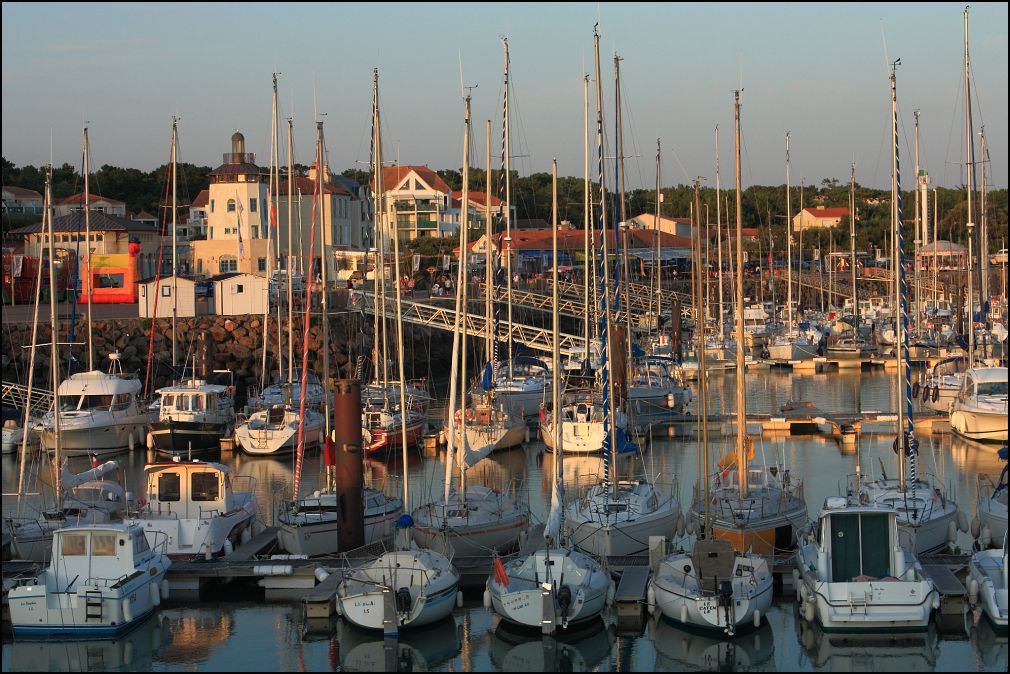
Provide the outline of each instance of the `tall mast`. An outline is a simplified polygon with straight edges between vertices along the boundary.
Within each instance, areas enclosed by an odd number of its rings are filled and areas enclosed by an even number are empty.
[[[852,162],[850,173],[850,197],[849,201],[850,215],[850,268],[852,289],[853,305],[853,315],[856,321],[853,327],[856,335],[858,335],[858,322],[859,318],[855,245],[856,234],[855,233],[855,222],[856,214],[855,205],[854,182],[855,162]]]
[[[62,507],[62,474],[60,406],[59,391],[59,358],[58,349],[59,327],[57,320],[55,262],[55,244],[52,201],[52,165],[47,168],[45,187],[45,202],[47,206],[45,216],[48,220],[49,258],[48,262],[50,295],[51,354],[50,360],[54,399],[53,414],[55,493],[57,511]]]
[[[280,196],[279,127],[279,111],[277,101],[277,85],[276,80],[277,74],[273,74],[273,94],[274,98],[273,111],[272,142],[273,154],[271,158],[271,170],[273,174],[273,187],[271,191],[268,217],[269,221],[267,225],[272,233],[278,226],[278,213]],[[282,318],[282,304],[279,291],[276,306],[277,342],[277,356],[278,378],[283,378],[283,356],[284,352]],[[270,269],[270,281],[279,269],[281,254],[281,239],[279,229],[276,233],[273,263]],[[288,278],[287,286],[289,295],[288,299],[290,305],[290,278]],[[287,244],[290,246],[290,237]]]
[[[92,243],[90,225],[89,155],[88,129],[86,126],[83,131],[84,173],[84,213],[87,243],[86,248],[87,298],[87,331],[88,367],[89,371],[94,371],[94,355],[92,329],[92,287],[93,283],[92,266]],[[175,337],[174,333],[175,327],[173,314],[173,368],[175,364]],[[174,142],[175,126],[173,120],[173,159],[174,157]],[[173,249],[175,231],[173,226]],[[54,379],[54,387],[57,383]]]
[[[486,163],[485,186],[485,272],[484,277],[485,287],[486,344],[485,349],[487,362],[493,363],[494,355],[494,323],[492,319],[492,229],[490,200],[491,196],[491,143],[492,123],[489,118],[486,122]]]
[[[610,371],[613,361],[612,333],[610,317],[610,275],[609,270],[605,180],[601,74],[599,52],[599,34],[594,30],[597,113],[598,167],[600,190],[600,227],[602,262],[602,277],[601,281],[603,294],[601,312],[601,336],[604,342],[603,355],[605,362],[603,370],[604,442],[604,482],[605,498],[609,499],[610,481],[616,478],[616,472],[611,476],[611,464],[616,457],[616,435],[614,431],[615,415],[613,381]],[[614,453],[613,458],[607,453]]]
[[[978,251],[981,280],[980,289],[981,296],[980,301],[981,307],[980,311],[984,310],[986,303],[990,300],[989,281],[988,233],[987,204],[986,158],[987,154],[984,124],[980,128],[980,152],[981,174],[980,217],[980,225],[979,236],[980,242]],[[988,323],[989,315],[986,311],[982,319]]]
[[[388,408],[387,347],[385,312],[385,260],[384,255],[385,235],[382,220],[382,201],[383,187],[379,136],[380,132],[378,100],[378,71],[376,67],[373,71],[373,116],[372,145],[374,180],[374,219],[376,258],[373,287],[374,295],[374,333],[373,348],[376,379],[381,381],[384,401],[384,407]]]
[[[590,205],[591,199],[591,192],[589,172],[589,78],[587,73],[584,77],[584,202],[583,224],[584,234],[584,300],[585,314],[584,321],[585,343],[585,359],[590,360],[591,322],[590,299],[591,258],[590,254],[591,222],[592,218]]]
[[[174,371],[177,365],[177,323],[178,289],[177,282],[178,278],[177,213],[177,118],[173,116],[172,135],[172,248],[173,257],[172,262],[173,293],[172,312],[172,366]],[[90,342],[90,319],[89,321],[89,344]],[[89,313],[90,311],[90,297],[89,299]]]
[[[703,472],[701,481],[705,496],[703,527],[701,537],[706,538],[709,526],[708,477],[709,473],[708,454],[707,398],[707,378],[705,344],[707,323],[703,320],[697,323],[697,332],[698,346],[697,351],[699,386],[699,421],[701,429],[701,447],[703,458],[700,464]],[[694,235],[691,242],[692,262],[692,277],[701,274],[704,267],[701,252],[700,221],[697,214],[700,209],[700,179],[696,179],[694,185],[694,199],[692,211],[693,215]],[[702,283],[694,283],[695,301],[699,309],[699,315],[704,313],[702,294]]]
[[[916,307],[915,316],[916,333],[921,336],[922,329],[921,325],[922,315],[919,258],[922,242],[922,222],[919,216],[919,191],[916,187],[914,191],[914,247],[913,255],[915,299],[914,306]],[[916,184],[918,184],[919,176],[919,110],[914,110],[914,173]]]
[[[397,356],[399,384],[399,395],[401,422],[401,438],[403,474],[403,500],[405,511],[409,511],[410,505],[409,497],[408,464],[407,419],[408,412],[405,389],[405,380],[403,337],[402,306],[401,292],[395,292]],[[395,279],[400,279],[400,265],[399,224],[398,220],[394,220],[391,235],[393,240],[394,254]],[[376,132],[376,151],[377,161],[381,164],[381,134],[377,125]]]
[[[905,443],[914,443],[911,399],[910,366],[908,358],[908,322],[907,291],[904,267],[904,240],[902,216],[902,201],[897,116],[896,91],[896,67],[901,63],[899,58],[892,65],[891,86],[892,136],[893,145],[892,184],[894,198],[893,219],[892,223],[895,243],[894,254],[898,295],[896,305],[896,343],[895,356],[899,379],[898,404],[898,430],[899,488],[903,493],[906,489],[905,464]],[[913,462],[913,470],[910,476],[912,484],[916,481]]]
[[[267,347],[269,335],[270,299],[269,287],[273,279],[273,267],[272,228],[270,220],[270,214],[273,210],[274,184],[276,179],[274,157],[276,151],[277,99],[277,75],[275,72],[272,76],[272,104],[270,165],[268,183],[268,203],[267,214],[260,212],[261,231],[264,222],[267,229],[267,280],[266,284],[267,288],[263,320],[263,349],[261,369],[261,389],[265,388],[267,379]],[[278,348],[277,359],[281,359],[281,352]],[[280,372],[280,363],[278,367]]]
[[[786,132],[785,137],[786,169],[786,192],[787,212],[786,216],[787,236],[787,333],[791,337],[793,333],[792,266],[792,241],[791,186],[790,172],[791,168],[790,161],[790,132]]]
[[[552,440],[555,451],[555,471],[553,489],[562,491],[557,496],[557,500],[563,508],[563,456],[560,407],[560,368],[559,327],[558,302],[559,296],[558,279],[558,229],[557,206],[557,162],[555,158],[552,163],[552,248],[553,260],[552,283],[552,407]],[[587,279],[589,261],[587,257],[586,262],[586,273]],[[586,357],[589,357],[587,332],[587,348]],[[585,84],[588,88],[588,76]]]
[[[321,299],[323,372],[322,381],[324,404],[324,423],[325,437],[330,438],[331,430],[330,397],[329,391],[330,369],[330,346],[328,300],[329,291],[327,273],[329,257],[327,250],[327,239],[332,245],[332,219],[327,224],[325,202],[325,190],[327,182],[326,167],[326,155],[322,121],[317,121],[317,136],[319,145],[317,166],[319,178],[318,185],[318,208],[321,216],[319,221],[322,225],[320,233],[321,267],[321,278],[322,290]]]
[[[511,176],[510,163],[510,122],[509,99],[509,68],[510,64],[508,43],[507,38],[503,38],[504,58],[504,87],[503,110],[504,119],[503,124],[503,163],[505,174],[505,216],[506,228],[505,237],[507,253],[506,258],[507,286],[508,354],[508,360],[510,364],[507,370],[511,380],[513,348],[512,278],[511,263],[512,254],[511,237],[511,199],[510,180]]]
[[[656,287],[655,291],[656,305],[655,311],[657,330],[657,342],[660,335],[661,296],[660,271],[661,267],[660,254],[661,250],[660,241],[660,231],[661,203],[662,199],[661,188],[661,140],[657,137],[656,170],[656,200],[655,204],[656,208],[654,224],[655,250],[654,267],[654,271],[656,279]]]
[[[968,249],[968,285],[967,289],[968,305],[968,317],[969,333],[968,337],[969,351],[969,365],[974,366],[974,300],[973,257],[972,246],[975,235],[975,222],[973,204],[973,182],[974,166],[970,84],[970,69],[968,31],[968,7],[963,11],[964,21],[964,55],[965,77],[965,122],[966,156],[967,211]]]
[[[461,448],[465,453],[466,447],[465,429],[466,425],[465,414],[467,394],[467,325],[466,318],[468,306],[468,292],[469,280],[466,273],[468,255],[469,207],[469,168],[471,104],[471,98],[469,94],[465,97],[465,109],[460,222],[460,256],[458,274],[458,286],[463,308],[463,320],[460,332],[461,348],[461,358],[460,381],[464,383],[460,388],[460,408],[463,412],[463,438]],[[465,474],[464,465],[460,464],[460,486],[461,496],[465,501]]]
[[[620,253],[620,260],[616,263],[621,264],[623,271],[617,278],[619,292],[623,292],[623,298],[615,297],[615,308],[623,305],[626,329],[624,342],[626,346],[624,376],[626,396],[632,377],[632,328],[629,300],[630,276],[627,257],[628,241],[628,232],[626,211],[623,142],[623,132],[620,75],[620,57],[615,53],[614,57],[615,79],[615,116],[617,148],[615,164],[616,168],[619,210],[615,209],[615,245]],[[614,465],[616,475],[616,452],[618,448],[614,445],[615,459]],[[618,320],[619,312],[615,311],[614,319]],[[631,409],[629,405],[626,409],[630,415]]]
[[[293,192],[294,178],[293,165],[293,119],[289,118],[287,122],[288,128],[287,145],[288,163],[287,169],[288,177],[288,213],[287,231],[288,249],[286,257],[288,308],[288,381],[292,381],[294,376],[293,343],[293,296],[292,281],[293,273],[292,266],[293,232],[293,211],[294,207]]]
[[[721,198],[719,150],[719,128],[716,124],[715,132],[716,154],[716,194],[717,216],[717,237],[718,249],[719,277],[718,289],[719,293],[718,312],[719,310],[719,337],[720,343],[725,339],[724,312],[723,264],[722,251],[723,253],[721,218]]]
[[[744,322],[742,237],[742,197],[740,119],[740,89],[734,92],[735,102],[735,152],[736,206],[736,313],[737,317],[736,326],[737,353],[736,362],[737,436],[737,448],[739,495],[741,500],[745,500],[747,489],[746,422],[744,336]]]

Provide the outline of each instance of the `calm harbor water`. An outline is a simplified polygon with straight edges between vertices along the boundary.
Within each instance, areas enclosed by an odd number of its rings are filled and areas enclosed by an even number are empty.
[[[767,615],[767,625],[730,643],[685,631],[661,620],[650,620],[641,634],[619,634],[615,625],[602,623],[554,641],[507,628],[473,595],[444,623],[403,635],[394,648],[379,637],[355,630],[338,620],[309,624],[299,603],[263,604],[260,589],[225,586],[197,605],[168,602],[156,617],[117,641],[14,643],[5,635],[2,653],[3,670],[97,671],[102,670],[213,670],[484,671],[606,671],[733,670],[902,671],[1007,670],[1007,635],[996,633],[985,620],[967,634],[940,633],[935,627],[922,635],[886,637],[827,636],[797,619],[793,602],[783,597]],[[776,411],[789,400],[809,401],[827,414],[895,410],[895,384],[890,372],[842,372],[804,375],[772,370],[747,373],[748,409],[755,412]],[[812,518],[826,496],[839,493],[855,466],[856,452],[822,437],[764,437],[755,442],[755,460],[785,464],[803,483]],[[997,476],[1002,467],[994,449],[938,435],[921,439],[920,471],[935,475],[971,519],[975,513],[977,475]],[[535,518],[544,519],[554,458],[535,440],[525,447],[492,455],[473,468],[470,480],[511,490],[528,499]],[[657,475],[660,482],[673,482],[686,508],[698,475],[699,445],[694,439],[671,438],[653,437],[650,451],[620,461],[620,476]],[[226,453],[219,460],[255,478],[262,519],[269,523],[292,483],[292,458],[257,459]],[[441,492],[444,476],[444,450],[428,458],[412,450],[407,473],[414,507]],[[864,472],[897,474],[891,434],[863,435],[859,443]],[[603,471],[600,457],[565,457],[565,479],[570,489]],[[712,412],[733,411],[735,374],[712,377]],[[387,464],[369,461],[367,478],[373,484],[397,491],[402,462],[394,459]],[[126,484],[139,494],[143,489],[144,452],[117,456]],[[3,457],[3,493],[16,491],[18,463]],[[319,482],[320,459],[314,454],[307,460],[303,479],[310,491]],[[733,436],[710,436],[711,461],[733,448]],[[3,497],[4,513],[15,510],[15,498]],[[957,545],[967,550],[970,537],[961,533]]]

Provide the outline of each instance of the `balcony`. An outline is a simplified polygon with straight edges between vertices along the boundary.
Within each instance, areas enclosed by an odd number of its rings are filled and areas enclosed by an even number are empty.
[[[411,212],[415,211],[420,212],[436,212],[440,210],[440,202],[433,200],[426,200],[422,201],[397,201],[393,202],[393,206],[396,211],[404,212],[407,211]]]

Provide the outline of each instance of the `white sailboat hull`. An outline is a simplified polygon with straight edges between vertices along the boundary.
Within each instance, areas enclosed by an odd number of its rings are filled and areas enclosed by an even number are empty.
[[[662,536],[673,538],[681,512],[679,506],[664,509],[633,520],[614,520],[608,521],[602,517],[597,517],[573,504],[565,514],[565,527],[572,532],[570,536],[571,543],[583,551],[596,557],[637,555],[648,553],[649,536]]]
[[[809,360],[817,357],[817,344],[791,342],[779,343],[772,342],[767,347],[770,358],[774,360],[796,361],[797,360]]]

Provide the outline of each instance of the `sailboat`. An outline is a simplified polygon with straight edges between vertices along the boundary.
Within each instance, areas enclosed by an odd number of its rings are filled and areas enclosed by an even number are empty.
[[[434,550],[416,548],[406,530],[414,521],[405,514],[396,524],[403,529],[397,537],[397,550],[384,553],[375,559],[344,570],[336,598],[339,612],[351,623],[362,628],[380,630],[388,637],[396,637],[401,628],[418,627],[435,622],[449,615],[457,601],[460,575],[447,556]],[[373,82],[374,106],[373,143],[377,186],[381,184],[381,136],[378,110],[378,72],[376,68]],[[399,380],[404,381],[402,312],[400,293],[396,293],[396,339],[398,358]],[[406,427],[400,425],[403,470],[403,503],[409,504],[409,482],[406,473],[408,463]],[[394,221],[392,233],[396,279],[400,277],[399,236]],[[384,209],[376,208],[375,215],[380,231],[386,227]],[[400,409],[407,409],[406,392],[400,388]],[[381,207],[382,194],[377,188],[376,195]],[[451,556],[451,545],[444,548]]]
[[[808,360],[817,356],[818,344],[811,341],[805,333],[797,331],[793,316],[792,245],[792,222],[791,197],[789,133],[785,133],[786,151],[787,251],[787,315],[786,332],[775,336],[768,342],[767,349],[771,359],[789,361]]]
[[[334,447],[327,428],[326,443],[323,455],[326,472],[326,479],[323,488],[303,497],[299,493],[307,431],[303,427],[297,443],[293,501],[283,506],[277,517],[279,544],[290,553],[314,556],[339,552],[338,524],[340,513],[339,504],[342,499],[337,492],[332,469],[335,464]],[[372,488],[364,487],[362,491],[364,526],[364,541],[366,545],[380,541],[388,535],[393,523],[403,512],[403,501]],[[322,159],[325,155],[321,121],[317,126],[317,140],[316,157],[317,165],[323,165]],[[296,370],[307,379],[310,373],[306,368],[308,357],[308,339],[303,337],[302,367]],[[310,400],[310,388],[306,386],[298,389],[305,392],[299,399],[299,417],[306,410]],[[309,261],[314,258],[316,222],[313,218],[310,233]],[[324,174],[320,170],[317,174],[315,198],[322,200]],[[307,284],[304,307],[311,307],[311,286]],[[309,330],[309,313],[307,310],[302,334],[307,337]],[[328,342],[328,326],[323,318],[324,343]],[[321,398],[327,402],[330,398],[324,386]],[[322,214],[323,208],[320,203],[317,211]]]
[[[480,485],[466,486],[466,469],[505,443],[508,435],[515,432],[509,425],[512,420],[518,420],[519,433],[525,434],[525,423],[520,415],[509,415],[495,405],[493,391],[489,391],[486,398],[468,407],[466,398],[467,364],[467,280],[465,276],[468,256],[469,198],[470,99],[467,94],[466,102],[462,194],[460,259],[456,287],[456,323],[454,327],[452,371],[450,375],[449,432],[443,500],[427,504],[414,511],[414,540],[423,547],[432,547],[440,537],[446,537],[456,553],[462,555],[482,555],[490,551],[503,551],[516,545],[522,532],[529,523],[528,509],[510,496]],[[460,487],[457,492],[452,489],[453,462],[457,457],[460,469]],[[461,397],[457,415],[456,401],[457,390]],[[523,440],[521,435],[511,446],[518,444]]]
[[[859,331],[862,319],[860,312],[860,305],[857,286],[857,269],[855,251],[855,227],[856,213],[855,190],[855,161],[850,165],[850,196],[849,200],[850,218],[850,268],[852,299],[851,310],[851,316],[842,317],[841,322],[846,323],[852,328],[850,333],[847,328],[844,334],[828,342],[824,352],[827,357],[842,360],[857,360],[872,354],[877,349],[868,345],[861,337]]]
[[[891,83],[892,136],[894,140],[892,172],[892,189],[895,196],[892,212],[892,234],[898,273],[896,278],[895,301],[898,311],[897,320],[898,336],[895,350],[896,372],[898,387],[898,435],[893,446],[898,459],[898,478],[887,479],[886,473],[876,480],[862,482],[860,486],[860,498],[863,502],[879,504],[896,509],[899,529],[903,545],[918,554],[937,552],[945,549],[956,540],[957,529],[967,530],[966,517],[958,514],[957,504],[925,480],[920,480],[917,473],[918,443],[914,436],[911,372],[908,350],[908,305],[904,266],[904,238],[902,226],[902,205],[897,123],[896,71],[892,69]]]
[[[765,526],[774,530],[785,514],[778,507],[795,508],[792,496],[780,487],[766,482],[754,486],[755,498],[750,497],[748,488],[751,484],[745,456],[746,414],[743,386],[744,359],[742,261],[740,141],[740,91],[735,93],[737,271],[736,295],[737,365],[737,470],[742,479],[728,490],[737,492],[737,502],[727,518],[711,517],[711,505],[720,502],[720,494],[711,487],[705,474],[701,494],[701,532],[691,552],[678,552],[663,558],[652,578],[646,593],[650,611],[660,610],[665,617],[692,627],[720,632],[731,637],[745,624],[758,626],[771,604],[773,581],[768,561],[760,554],[741,552],[764,540]],[[701,367],[700,410],[705,473],[708,466],[706,376],[702,354]],[[700,240],[694,250],[695,269],[703,269]],[[768,506],[773,517],[766,520],[756,507]],[[695,214],[699,212],[699,182],[695,182]],[[703,312],[703,299],[699,293],[696,299],[700,316]],[[732,493],[723,493],[722,499],[732,499]],[[742,520],[731,517],[737,512],[741,514]],[[695,513],[700,504],[696,500]]]
[[[603,339],[604,361],[602,371],[602,410],[604,473],[599,483],[592,485],[582,498],[570,504],[565,513],[565,523],[571,532],[572,543],[581,550],[600,556],[641,554],[647,551],[649,537],[653,535],[671,535],[682,520],[680,505],[675,495],[647,479],[621,481],[617,476],[617,454],[636,447],[628,441],[623,430],[612,423],[617,408],[611,369],[615,365],[614,352],[618,347],[614,342],[615,331],[611,323],[610,292],[614,293],[616,307],[620,306],[619,295],[621,291],[620,274],[616,275],[614,287],[610,287],[607,248],[607,226],[603,160],[602,90],[599,81],[599,61],[597,56],[598,141],[600,145],[601,262],[602,298],[600,334]],[[615,56],[615,73],[619,92],[619,60]],[[625,379],[630,403],[630,393],[636,382]],[[619,157],[616,177],[619,185],[621,166]],[[625,334],[631,339],[629,329]]]
[[[492,575],[487,580],[484,601],[485,607],[492,607],[506,621],[526,627],[539,627],[545,635],[552,635],[559,629],[567,629],[573,625],[597,619],[613,592],[612,581],[596,560],[565,543],[562,532],[562,516],[564,500],[563,466],[564,442],[558,428],[554,427],[554,444],[557,450],[554,468],[551,510],[544,530],[545,544],[542,548],[504,563],[495,556]],[[553,165],[554,204],[553,213],[553,270],[552,402],[555,407],[560,404],[560,371],[558,300],[557,253],[556,159]]]

